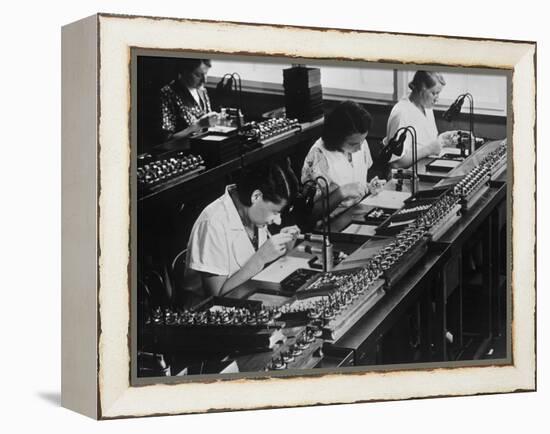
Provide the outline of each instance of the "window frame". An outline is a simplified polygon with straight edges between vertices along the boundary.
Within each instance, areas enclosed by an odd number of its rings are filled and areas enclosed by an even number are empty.
[[[408,94],[409,90],[408,87],[407,70],[401,70],[393,69],[393,93],[385,92],[361,91],[330,87],[323,87],[323,99],[334,101],[340,101],[351,99],[359,103],[385,105],[392,105]],[[244,92],[269,94],[276,95],[284,95],[284,89],[282,84],[265,81],[249,80],[242,79],[242,89]],[[501,101],[494,103],[486,101],[474,101],[475,105],[474,109],[476,114],[499,116],[506,116],[506,104]],[[434,110],[439,111],[444,111],[451,105],[454,100],[447,98],[443,98],[434,106]],[[210,89],[214,89],[222,77],[209,75],[206,86]],[[506,94],[502,96],[506,99]],[[504,109],[500,108],[504,105]]]

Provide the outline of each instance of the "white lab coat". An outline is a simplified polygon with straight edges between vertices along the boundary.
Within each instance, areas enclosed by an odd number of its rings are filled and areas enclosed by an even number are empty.
[[[229,193],[235,186],[231,185],[226,187],[225,194],[207,206],[199,216],[192,229],[187,248],[186,265],[184,288],[192,291],[203,297],[202,284],[199,272],[229,277],[239,270],[248,261],[255,251]],[[269,233],[266,227],[258,227],[258,238],[260,246],[268,239]]]
[[[406,97],[400,100],[393,108],[390,114],[387,124],[387,133],[383,143],[386,144],[395,134],[398,129],[402,127],[411,126],[415,128],[417,135],[417,141],[418,149],[425,147],[437,139],[438,133],[433,111],[432,109],[425,109],[425,114]],[[404,150],[402,156],[392,156],[391,162],[396,161],[406,155],[412,155],[412,140],[408,134],[404,146]]]

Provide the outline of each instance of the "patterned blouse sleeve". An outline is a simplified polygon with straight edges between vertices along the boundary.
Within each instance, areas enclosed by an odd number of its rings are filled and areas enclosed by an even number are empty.
[[[174,102],[169,88],[165,86],[160,91],[160,100],[161,122],[161,129],[165,132],[172,134],[176,132],[176,111],[174,106]]]
[[[329,169],[328,160],[320,148],[314,148],[306,157],[302,171],[301,179],[303,183],[310,180],[314,180],[319,176],[325,177],[329,184],[329,190],[332,192],[337,186],[333,184],[333,182],[329,175]],[[321,188],[318,184],[316,188],[315,201],[321,196]]]

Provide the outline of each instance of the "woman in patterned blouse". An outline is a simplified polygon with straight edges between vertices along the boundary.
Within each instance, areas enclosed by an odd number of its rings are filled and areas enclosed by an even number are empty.
[[[210,59],[181,59],[178,77],[160,90],[161,122],[161,128],[164,140],[176,139],[186,137],[192,133],[215,124],[217,119],[217,114],[211,110],[211,106],[207,91],[204,86],[207,74],[211,66]]]

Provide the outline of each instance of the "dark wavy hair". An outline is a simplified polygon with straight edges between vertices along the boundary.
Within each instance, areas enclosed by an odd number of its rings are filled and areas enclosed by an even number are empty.
[[[363,134],[367,132],[371,128],[372,118],[368,111],[358,104],[350,100],[339,103],[325,118],[322,136],[325,148],[332,151],[340,150],[344,141],[349,135],[358,133]]]
[[[193,71],[197,68],[204,63],[206,66],[211,67],[211,60],[209,59],[181,58],[176,60],[176,68],[179,74],[189,73]]]
[[[259,165],[243,171],[237,183],[237,191],[239,199],[244,206],[251,206],[251,199],[252,193],[256,190],[261,190],[264,200],[269,201],[276,204],[280,204],[283,200],[287,200],[287,205],[293,201],[298,191],[299,185],[297,178],[291,167],[289,159],[279,163],[271,163]]]
[[[438,83],[445,86],[446,82],[441,73],[432,71],[423,71],[421,70],[416,72],[414,76],[412,81],[407,86],[414,92],[418,92],[425,88],[426,89],[430,89]]]

